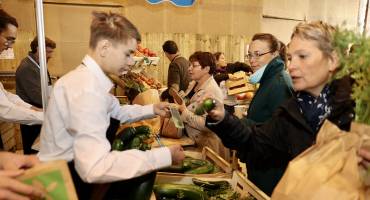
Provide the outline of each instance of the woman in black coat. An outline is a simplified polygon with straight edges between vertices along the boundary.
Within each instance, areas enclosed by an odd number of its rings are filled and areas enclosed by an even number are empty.
[[[270,120],[262,124],[248,126],[240,122],[241,121],[225,112],[222,105],[217,104],[215,108],[209,112],[206,122],[207,127],[219,136],[226,147],[237,150],[239,158],[249,166],[258,169],[281,169],[285,170],[290,160],[291,160],[310,146],[315,142],[316,136],[324,120],[327,119],[336,124],[340,128],[347,131],[354,116],[354,101],[350,99],[351,87],[351,82],[350,78],[346,77],[340,80],[330,81],[331,78],[339,64],[337,55],[332,45],[332,35],[334,31],[333,27],[322,22],[313,22],[311,23],[302,23],[296,26],[292,35],[288,51],[288,58],[289,62],[288,67],[289,73],[292,79],[295,95],[282,104],[275,112]]]

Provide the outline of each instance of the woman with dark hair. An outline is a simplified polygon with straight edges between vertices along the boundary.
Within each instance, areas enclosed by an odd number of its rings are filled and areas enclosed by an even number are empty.
[[[339,64],[338,57],[332,44],[334,28],[322,22],[313,22],[309,23],[302,23],[296,26],[293,32],[288,52],[289,64],[287,68],[292,79],[295,92],[293,96],[283,103],[274,113],[270,120],[262,124],[248,125],[225,112],[222,103],[216,103],[216,108],[210,111],[206,121],[206,126],[216,133],[221,139],[225,146],[236,150],[241,161],[247,163],[249,178],[266,193],[270,195],[283,174],[289,162],[309,147],[315,143],[317,134],[324,120],[329,120],[343,130],[348,130],[354,115],[354,102],[351,98],[351,80],[347,77],[338,80],[330,81]],[[260,175],[260,183],[253,174],[257,172],[265,172],[265,176]]]
[[[216,68],[216,61],[213,55],[209,52],[205,52],[197,51],[190,56],[189,60],[191,64],[189,68],[189,74],[191,78],[196,84],[193,89],[194,93],[190,99],[189,104],[187,106],[184,104],[179,107],[182,119],[185,124],[186,131],[190,138],[194,140],[198,148],[202,149],[203,147],[208,146],[222,157],[226,159],[230,159],[230,154],[229,150],[225,148],[218,137],[211,131],[205,127],[205,113],[199,113],[195,114],[196,110],[199,106],[199,99],[206,91],[211,92],[214,96],[219,102],[223,102],[223,95],[221,90],[218,86],[213,77],[213,73],[215,72]]]
[[[223,52],[217,52],[213,54],[215,56],[216,62],[216,73],[219,72],[224,72],[226,71],[225,66],[226,68],[227,64],[225,56]]]
[[[249,46],[247,57],[249,61],[253,73],[250,77],[250,82],[254,84],[259,84],[258,90],[256,91],[253,99],[250,104],[248,111],[248,115],[245,117],[244,121],[249,124],[254,123],[261,123],[266,121],[272,117],[272,114],[279,105],[287,99],[292,96],[293,93],[291,80],[285,69],[285,63],[284,59],[286,58],[285,45],[274,36],[268,33],[259,33],[254,35]]]

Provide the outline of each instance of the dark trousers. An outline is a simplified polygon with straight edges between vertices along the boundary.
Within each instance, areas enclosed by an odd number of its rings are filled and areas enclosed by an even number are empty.
[[[156,171],[142,176],[127,180],[123,181],[119,181],[107,184],[93,184],[85,183],[80,177],[76,171],[74,167],[73,161],[68,163],[69,168],[76,190],[78,198],[82,200],[145,200],[150,200],[156,176]]]
[[[39,135],[41,130],[41,125],[20,125],[20,129],[21,131],[23,148],[24,154],[34,154],[38,152],[39,151],[34,150],[31,148],[34,142]]]

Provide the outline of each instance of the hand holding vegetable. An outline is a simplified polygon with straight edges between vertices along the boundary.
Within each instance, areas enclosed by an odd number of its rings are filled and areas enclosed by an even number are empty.
[[[212,94],[206,93],[200,98],[202,102],[201,103],[203,106],[203,108],[208,114],[211,118],[217,121],[222,121],[225,115],[225,112],[223,103],[222,103],[215,98],[214,97]]]
[[[181,163],[182,161],[183,159],[184,161],[185,155],[183,149],[180,145],[173,145],[168,147],[171,153],[172,160],[172,164],[176,165],[177,164]]]

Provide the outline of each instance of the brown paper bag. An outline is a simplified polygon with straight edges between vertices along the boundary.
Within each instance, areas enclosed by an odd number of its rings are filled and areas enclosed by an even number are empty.
[[[161,118],[162,130],[161,128],[160,135],[162,136],[170,138],[178,139],[182,137],[183,133],[183,129],[177,128],[174,123],[170,118]]]
[[[57,200],[61,199],[70,200],[78,200],[75,189],[66,161],[62,160],[57,160],[59,161],[54,161],[40,164],[30,169],[26,170],[24,174],[17,178],[27,184],[33,185],[33,186],[37,187],[46,192],[45,200]]]
[[[360,131],[344,132],[328,121],[326,121],[320,130],[317,137],[316,143],[298,156],[290,162],[285,173],[272,194],[272,200],[363,200],[370,200],[369,189],[365,184],[362,176],[361,178],[358,162],[357,151],[364,142],[369,142],[370,135],[370,131]]]

